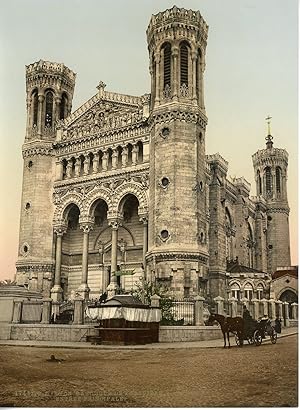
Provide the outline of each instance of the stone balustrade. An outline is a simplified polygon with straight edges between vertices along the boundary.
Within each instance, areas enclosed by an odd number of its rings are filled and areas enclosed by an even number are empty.
[[[56,176],[56,181],[66,180],[104,172],[112,170],[122,169],[138,165],[148,161],[148,155],[145,151],[143,142],[139,141],[137,143],[129,144],[123,146],[113,147],[101,150],[95,149],[89,152],[80,154],[77,156],[73,155],[70,157],[58,158],[56,162],[57,169]]]

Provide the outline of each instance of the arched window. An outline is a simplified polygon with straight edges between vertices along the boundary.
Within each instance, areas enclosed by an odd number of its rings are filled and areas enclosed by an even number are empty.
[[[189,75],[188,68],[188,46],[186,42],[182,42],[180,46],[180,85],[186,84],[184,85],[188,86],[188,73]]]
[[[233,283],[235,284],[232,284],[230,288],[231,292],[231,297],[236,298],[238,300],[240,300],[240,288],[238,284],[237,283]]]
[[[37,126],[38,118],[38,92],[36,91],[34,92],[33,92],[32,96],[33,112],[32,110],[33,116],[32,124],[34,128],[35,127]]]
[[[269,194],[272,192],[272,178],[271,169],[270,167],[266,167],[265,170],[266,189],[266,193]]]
[[[61,99],[60,108],[60,114],[59,118],[62,119],[64,119],[66,116],[67,102],[68,100],[66,94],[63,94]]]
[[[164,90],[168,85],[170,88],[171,84],[171,47],[170,43],[166,43],[163,47],[164,53],[163,58],[164,78]]]
[[[226,250],[225,248],[226,256],[226,260],[230,261],[231,260],[233,259],[233,245],[232,226],[232,222],[230,214],[228,208],[226,208],[225,211],[225,235],[226,233],[225,240],[225,244]]]
[[[45,107],[45,126],[50,127],[52,126],[53,122],[53,95],[52,91],[48,91],[46,94],[45,99],[46,102]]]
[[[281,191],[281,169],[280,167],[276,167],[276,190],[279,194]]]
[[[258,195],[261,195],[262,193],[262,183],[259,169],[257,172],[257,183],[258,191]]]
[[[244,288],[244,298],[249,299],[247,300],[252,300],[253,296],[253,288],[251,284],[247,283]]]
[[[197,59],[196,76],[196,90],[197,96],[199,99],[200,81],[200,73],[199,73],[201,62],[201,51],[200,49],[198,50]]]
[[[263,287],[260,283],[257,287],[257,299],[261,300],[263,297]]]

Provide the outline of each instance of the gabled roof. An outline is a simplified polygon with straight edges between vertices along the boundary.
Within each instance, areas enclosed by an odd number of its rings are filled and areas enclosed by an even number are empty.
[[[237,259],[233,261],[227,261],[227,267],[226,271],[230,273],[266,273],[259,270],[242,265],[239,264]]]

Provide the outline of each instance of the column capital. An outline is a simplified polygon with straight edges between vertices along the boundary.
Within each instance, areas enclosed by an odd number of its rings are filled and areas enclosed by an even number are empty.
[[[112,227],[110,228],[113,230],[118,230],[119,226],[121,226],[122,225],[120,220],[118,219],[110,219],[112,220],[108,220],[108,225]]]
[[[65,222],[55,224],[53,227],[53,230],[56,235],[62,237],[67,231],[67,221],[63,221]]]
[[[38,100],[39,102],[43,102],[45,98],[45,97],[44,93],[39,93],[38,96]]]
[[[84,233],[88,233],[93,229],[94,223],[95,218],[93,217],[85,217],[83,218],[79,218],[79,226],[81,230],[83,230]]]
[[[143,223],[145,225],[149,224],[148,223],[148,215],[139,215],[139,221]]]

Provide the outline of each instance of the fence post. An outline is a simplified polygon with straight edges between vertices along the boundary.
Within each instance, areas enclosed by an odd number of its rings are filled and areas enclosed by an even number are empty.
[[[159,308],[160,306],[160,301],[161,297],[155,294],[154,295],[150,297],[151,302],[150,305],[153,308]]]
[[[51,319],[51,307],[52,299],[50,298],[45,298],[47,299],[43,299],[42,314],[42,318],[41,323],[45,324],[49,324]]]
[[[291,306],[292,306],[292,319],[297,320],[297,315],[298,317],[297,313],[298,305],[295,301]]]
[[[250,303],[249,299],[245,298],[242,298],[241,301],[243,304],[243,306],[244,304],[249,311],[250,309]]]
[[[283,305],[283,307],[285,312],[285,326],[288,327],[290,326],[289,315],[289,303],[287,302],[283,302],[284,307]]]
[[[278,312],[279,310],[278,314],[280,320],[281,319],[283,318],[283,302],[279,300],[277,301],[278,305]]]
[[[263,305],[263,314],[264,316],[268,316],[268,300],[264,298],[262,300],[261,298],[261,302]]]
[[[74,301],[74,314],[73,325],[76,325],[83,324],[83,304],[84,300],[80,298],[75,298]]]
[[[224,298],[220,297],[222,296],[218,296],[214,298],[214,300],[217,304],[217,313],[221,315],[224,315]]]
[[[252,302],[254,307],[253,309],[254,313],[254,319],[257,320],[259,319],[259,300],[255,298],[253,300],[252,298]]]
[[[269,302],[270,310],[270,316],[269,314],[270,319],[274,320],[276,317],[276,313],[275,300],[273,299],[271,299],[267,302]]]
[[[231,317],[236,317],[237,315],[237,299],[233,297],[232,297],[227,300],[229,301],[231,308]]]
[[[205,300],[205,298],[201,296],[198,295],[194,298],[195,302],[195,325],[198,326],[204,325],[203,314],[203,307],[204,309],[203,303]]]
[[[13,312],[12,323],[21,323],[22,310],[22,306],[23,302],[21,301],[14,301],[13,304]]]

